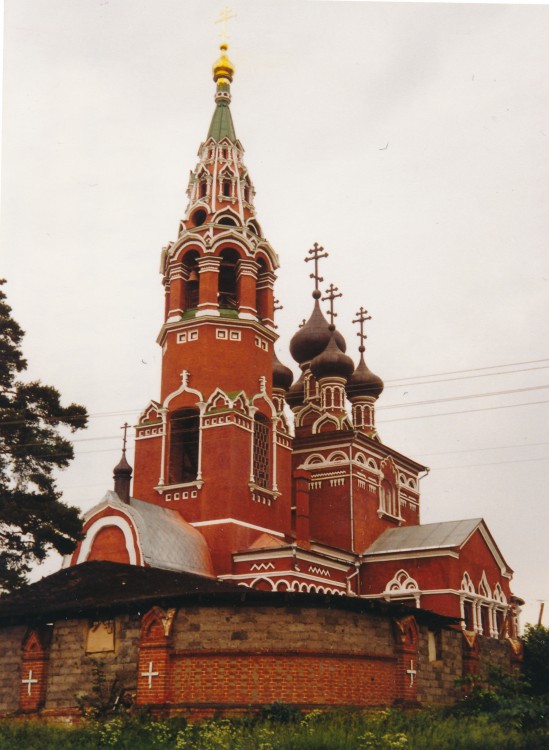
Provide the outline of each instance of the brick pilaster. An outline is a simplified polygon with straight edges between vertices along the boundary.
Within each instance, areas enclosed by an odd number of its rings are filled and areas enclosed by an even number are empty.
[[[175,609],[164,610],[155,606],[142,617],[141,634],[139,647],[136,704],[163,704],[172,701],[172,631]]]
[[[22,645],[22,657],[19,707],[23,711],[36,711],[45,704],[49,656],[49,632],[40,633],[36,630],[32,629],[27,632]]]
[[[419,636],[417,624],[414,617],[412,615],[394,620],[395,652],[396,657],[395,692],[395,703],[408,704],[417,703],[418,681],[418,646]]]

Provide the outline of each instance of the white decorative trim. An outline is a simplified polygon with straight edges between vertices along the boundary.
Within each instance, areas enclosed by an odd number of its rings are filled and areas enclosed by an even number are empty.
[[[231,518],[223,518],[225,519],[220,519],[204,521],[194,522],[190,524],[194,527],[197,527],[226,524],[233,524],[263,532],[279,537],[284,537],[284,533],[267,528],[244,522]]]
[[[99,519],[91,524],[81,545],[76,564],[85,562],[91,550],[95,538],[102,529],[110,526],[114,526],[118,528],[123,532],[127,551],[129,556],[129,564],[135,565],[143,563],[137,563],[137,552],[132,533],[132,527],[137,535],[137,531],[126,517],[114,516],[106,516]]]
[[[420,550],[410,550],[385,554],[380,552],[368,553],[363,553],[363,563],[377,563],[387,561],[396,561],[406,559],[449,556],[459,560],[459,554],[450,549],[443,549],[433,548],[422,551]]]
[[[303,579],[323,584],[326,584],[326,580],[315,576],[289,569],[284,570],[275,570],[274,572],[264,573],[261,577],[261,579],[268,580],[270,581],[278,576],[288,576],[294,579]],[[218,576],[218,580],[243,580],[251,577],[249,572],[244,574],[229,574]],[[346,589],[346,584],[341,582],[331,580],[330,585]]]

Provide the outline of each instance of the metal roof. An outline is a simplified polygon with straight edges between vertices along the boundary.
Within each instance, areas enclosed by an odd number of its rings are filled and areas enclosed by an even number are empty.
[[[114,491],[108,490],[100,503],[89,510],[84,517],[86,523],[98,514],[109,508],[118,510],[131,519],[137,534],[139,547],[145,564],[154,568],[198,574],[203,576],[214,577],[214,573],[209,548],[203,535],[183,519],[181,515],[176,511],[134,498],[130,498],[129,504],[123,502]],[[69,565],[70,555],[65,560],[64,566]]]
[[[210,126],[207,138],[212,138],[217,142],[221,141],[224,137],[228,137],[233,143],[237,140],[231,114],[228,102],[224,101],[219,101],[216,105]]]
[[[363,555],[373,555],[431,549],[452,548],[461,546],[478,526],[483,522],[482,518],[444,522],[421,525],[405,526],[388,529],[374,541],[372,545],[364,551]]]
[[[137,524],[142,553],[146,563],[152,567],[178,571],[183,571],[208,576],[214,575],[209,549],[205,539],[201,533],[183,519],[177,511],[167,509],[151,503],[132,498],[129,505],[123,505]]]

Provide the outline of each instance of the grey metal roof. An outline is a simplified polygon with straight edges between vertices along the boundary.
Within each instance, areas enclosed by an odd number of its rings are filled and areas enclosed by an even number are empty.
[[[213,567],[207,542],[200,532],[184,520],[177,511],[166,508],[131,497],[129,504],[122,502],[116,493],[109,489],[101,502],[85,514],[85,521],[110,507],[122,511],[130,517],[134,524],[137,533],[139,546],[146,565],[156,568],[181,572],[187,572],[210,577],[214,577]],[[70,556],[65,559],[65,566],[69,564]]]
[[[132,497],[129,505],[124,505],[134,519],[138,529],[142,553],[146,563],[152,567],[178,571],[185,571],[207,576],[214,576],[210,553],[206,541],[200,532],[185,521],[177,511],[164,508]]]
[[[368,555],[382,554],[431,549],[452,548],[461,546],[475,529],[483,522],[482,518],[444,522],[421,525],[405,526],[388,529],[367,548],[363,554]]]

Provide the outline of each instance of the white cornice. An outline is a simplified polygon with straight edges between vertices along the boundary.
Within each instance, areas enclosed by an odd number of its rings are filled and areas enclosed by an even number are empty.
[[[189,525],[199,528],[201,527],[226,524],[233,524],[259,531],[263,533],[267,533],[279,537],[284,537],[284,533],[267,528],[244,522],[231,518],[222,518],[224,519],[219,519],[204,521],[194,522]]]

